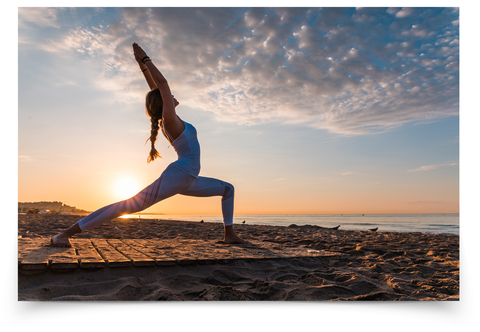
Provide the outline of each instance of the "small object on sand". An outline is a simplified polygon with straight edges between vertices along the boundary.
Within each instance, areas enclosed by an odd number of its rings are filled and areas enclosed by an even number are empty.
[[[372,229],[368,229],[373,232],[376,232],[378,229],[378,227]]]
[[[200,222],[200,223],[204,223],[204,222],[203,218]]]
[[[241,223],[245,224],[246,221],[245,220]]]
[[[335,227],[330,228],[334,230],[338,230],[341,225],[339,225]]]

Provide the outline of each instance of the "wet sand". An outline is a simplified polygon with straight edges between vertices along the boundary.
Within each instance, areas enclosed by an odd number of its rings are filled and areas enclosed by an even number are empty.
[[[165,300],[188,301],[205,300],[250,301],[311,301],[378,300],[382,301],[459,300],[459,237],[416,233],[389,233],[365,231],[347,231],[328,229],[315,226],[293,226],[285,227],[236,224],[235,229],[239,236],[248,240],[268,242],[284,248],[304,248],[327,251],[336,254],[331,256],[294,258],[254,261],[235,260],[227,264],[109,268],[90,270],[77,269],[71,272],[47,271],[34,275],[18,274],[18,298],[22,301],[61,300],[125,300]],[[87,232],[79,234],[74,238],[134,239],[190,239],[212,241],[221,239],[223,235],[223,225],[219,223],[210,223],[158,220],[117,219]],[[68,215],[18,215],[18,237],[29,238],[50,236],[77,221],[80,217]]]

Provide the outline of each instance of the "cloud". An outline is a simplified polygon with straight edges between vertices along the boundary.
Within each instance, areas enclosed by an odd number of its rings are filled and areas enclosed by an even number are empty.
[[[135,41],[142,45],[168,79],[172,89],[183,105],[215,113],[220,120],[248,124],[271,122],[299,123],[341,134],[354,135],[384,132],[409,122],[428,121],[458,114],[458,61],[459,57],[458,28],[458,11],[438,9],[330,8],[126,8],[121,10],[119,18],[107,26],[78,27],[67,31],[59,38],[53,38],[42,44],[43,49],[68,56],[74,55],[101,64],[101,74],[93,80],[98,88],[116,92],[129,102],[143,100],[145,85],[142,81],[132,55],[131,44]],[[54,15],[44,11],[45,22],[52,22]],[[23,16],[31,19],[33,13],[24,10]]]
[[[27,162],[34,161],[37,160],[31,157],[32,156],[22,155],[18,155],[18,161],[20,162],[25,161]]]
[[[422,166],[418,168],[413,170],[409,170],[409,172],[427,171],[433,170],[439,168],[439,167],[448,166],[455,166],[459,164],[457,163],[444,163],[446,164],[434,165]]]
[[[398,18],[402,18],[411,15],[413,11],[412,8],[403,8],[403,9],[397,12],[396,12],[395,16]]]
[[[60,26],[57,22],[57,13],[62,9],[54,8],[42,8],[18,7],[18,21],[19,27],[22,27],[29,23],[33,23],[41,27],[50,27],[59,28]]]
[[[343,175],[342,176],[352,175],[355,174],[360,174],[357,172],[345,172],[341,174]]]

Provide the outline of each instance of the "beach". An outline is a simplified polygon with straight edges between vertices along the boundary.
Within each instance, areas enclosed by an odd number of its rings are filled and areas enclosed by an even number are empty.
[[[232,259],[224,263],[154,266],[105,267],[94,269],[77,268],[67,272],[61,272],[50,269],[37,273],[26,273],[19,268],[18,279],[18,297],[20,301],[80,300],[97,301],[119,301],[157,300],[192,301],[204,300],[223,301],[382,301],[459,300],[459,236],[415,233],[404,233],[338,230],[313,226],[298,226],[294,224],[287,227],[246,224],[235,224],[235,230],[239,236],[255,243],[275,248],[276,252],[299,250],[325,253],[315,257],[281,257],[258,259]],[[223,238],[223,224],[164,220],[130,219],[119,218],[84,233],[77,234],[74,239],[141,240],[164,240],[173,243],[203,243],[202,250],[211,253],[239,250],[239,245],[221,245],[215,242]],[[18,216],[18,239],[48,238],[82,218],[72,215],[27,214]]]

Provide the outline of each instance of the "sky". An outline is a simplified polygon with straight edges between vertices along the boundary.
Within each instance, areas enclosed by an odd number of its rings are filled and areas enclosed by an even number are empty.
[[[167,79],[178,102],[177,115],[197,128],[202,154],[202,175],[221,179],[232,183],[236,190],[235,213],[240,214],[269,213],[459,213],[459,8],[360,8],[356,7],[334,8],[88,8],[29,8],[18,8],[18,202],[58,201],[90,211],[130,196],[153,182],[177,155],[161,136],[156,145],[163,158],[147,164],[150,123],[145,114],[144,100],[148,87],[134,59],[131,45],[134,41],[141,45]],[[220,214],[220,199],[176,196],[149,208],[146,212],[174,214]]]

